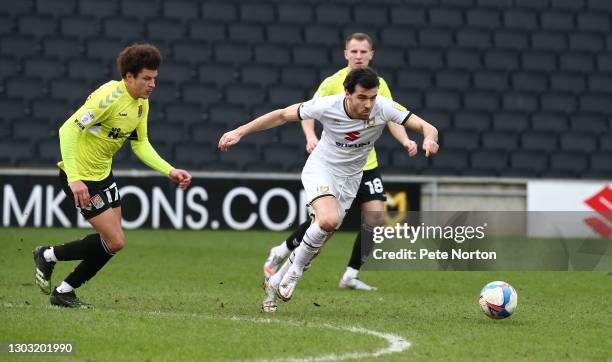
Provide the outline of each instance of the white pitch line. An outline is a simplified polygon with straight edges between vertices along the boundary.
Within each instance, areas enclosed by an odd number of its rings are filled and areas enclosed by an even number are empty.
[[[402,352],[411,347],[411,343],[407,340],[400,336],[390,333],[381,332],[357,326],[338,326],[326,323],[322,324],[312,323],[305,324],[297,321],[265,318],[249,318],[236,316],[226,317],[212,316],[194,313],[170,311],[149,311],[106,309],[94,309],[118,313],[135,313],[147,315],[173,317],[179,316],[192,318],[194,317],[212,320],[226,320],[259,323],[276,323],[311,328],[328,329],[348,332],[369,335],[385,340],[389,344],[385,347],[371,352],[353,352],[341,354],[331,354],[300,358],[282,358],[269,360],[257,359],[257,361],[282,362],[307,362],[330,361],[340,361],[350,359],[375,358],[384,355]],[[4,303],[4,308],[33,308],[29,306],[15,305],[8,303]]]

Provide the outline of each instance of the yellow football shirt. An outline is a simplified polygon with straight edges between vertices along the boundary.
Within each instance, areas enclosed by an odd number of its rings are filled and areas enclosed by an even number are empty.
[[[326,78],[319,86],[315,93],[315,97],[327,96],[335,94],[340,94],[345,92],[343,83],[349,72],[349,68],[347,67],[340,70],[331,76]],[[378,167],[377,157],[374,147],[369,155],[366,163],[363,169],[365,171]],[[381,77],[379,77],[380,84],[379,89],[379,94],[392,100],[391,92],[385,80]]]
[[[126,139],[130,140],[133,151],[141,161],[151,168],[168,176],[173,167],[160,157],[148,141],[147,132],[147,121],[149,106],[147,99],[133,99],[129,94],[123,81],[112,81],[106,83],[90,94],[84,104],[72,115],[63,124],[59,131],[62,160],[57,165],[66,172],[69,182],[78,180],[99,181],[105,179],[111,173],[112,159],[113,155],[121,148]]]

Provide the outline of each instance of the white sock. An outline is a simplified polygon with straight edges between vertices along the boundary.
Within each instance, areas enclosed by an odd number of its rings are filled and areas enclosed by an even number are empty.
[[[56,288],[57,292],[62,293],[66,293],[70,292],[74,290],[74,288],[64,281],[62,281],[62,283]]]
[[[270,278],[269,283],[273,286],[275,287],[279,285],[283,277],[289,269],[293,263],[294,255],[292,254],[287,259],[279,270]]]
[[[294,257],[293,264],[289,270],[291,272],[298,275],[301,275],[305,266],[310,263],[316,254],[323,245],[328,237],[329,233],[321,228],[317,223],[313,223],[306,231],[302,243],[294,250],[293,255]]]
[[[357,278],[357,277],[359,270],[355,269],[351,267],[347,267],[347,268],[342,278],[343,280],[347,281],[351,279]]]
[[[282,243],[274,248],[274,253],[279,257],[283,259],[287,258],[291,252],[288,248],[285,241],[282,242]]]
[[[44,250],[43,255],[44,259],[48,262],[57,262],[58,260],[55,255],[53,246]]]

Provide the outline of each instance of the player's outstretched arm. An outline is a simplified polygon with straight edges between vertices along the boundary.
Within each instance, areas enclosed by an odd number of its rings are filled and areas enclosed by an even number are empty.
[[[437,153],[439,148],[438,141],[438,132],[436,128],[421,118],[414,114],[411,114],[408,120],[404,125],[407,128],[411,130],[419,133],[423,135],[424,139],[422,147],[425,152],[425,156],[428,157]]]
[[[227,151],[231,146],[238,143],[241,139],[243,137],[252,133],[280,126],[288,121],[295,121],[299,120],[298,112],[300,104],[294,104],[294,105],[281,109],[276,110],[263,115],[250,122],[224,134],[220,139],[218,144],[218,148],[223,151]]]
[[[417,143],[411,140],[410,140],[405,127],[393,122],[388,122],[387,124],[390,132],[395,139],[399,142],[406,151],[411,158],[416,155],[418,151]]]
[[[302,120],[301,124],[306,140],[306,151],[310,154],[314,150],[318,143],[318,138],[315,132],[315,119],[306,119]]]

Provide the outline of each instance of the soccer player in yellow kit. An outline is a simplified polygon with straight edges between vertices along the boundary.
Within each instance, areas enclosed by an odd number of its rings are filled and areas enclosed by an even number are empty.
[[[371,37],[364,33],[354,33],[346,37],[344,55],[349,65],[322,81],[314,96],[321,97],[345,93],[343,83],[348,73],[354,69],[367,67],[374,56],[373,43]],[[373,226],[381,225],[386,196],[378,166],[376,152],[373,148],[363,169],[363,175],[358,193],[355,201],[359,203],[366,219],[366,224]],[[308,220],[303,223],[281,244],[272,248],[263,266],[264,277],[267,281],[278,269],[282,263],[303,239],[306,231],[312,222]],[[339,283],[339,287],[367,291],[376,291],[376,287],[369,285],[358,278],[358,273],[367,255],[368,246],[363,246],[361,240],[361,232],[359,232],[354,243],[352,253],[346,270]],[[405,149],[411,157],[417,154],[417,146],[415,142],[409,139],[404,127],[390,122],[388,126],[391,133]],[[314,120],[310,119],[301,122],[307,143],[305,149],[310,153],[317,147],[318,139],[314,129]],[[379,94],[392,100],[390,89],[383,78],[379,78],[380,83]]]
[[[89,280],[123,247],[125,238],[121,225],[121,199],[111,168],[113,155],[118,151],[126,140],[130,140],[132,150],[144,164],[175,181],[181,189],[188,188],[192,177],[187,171],[175,168],[160,157],[148,141],[147,133],[148,99],[155,87],[161,55],[157,48],[149,44],[136,44],[122,49],[117,58],[117,63],[122,79],[109,81],[90,94],[83,105],[65,121],[59,132],[62,161],[58,163],[63,190],[97,232],[78,240],[55,246],[37,247],[33,252],[36,269],[35,282],[42,292],[50,295],[51,305],[78,308],[89,308],[93,307],[77,297],[74,290]],[[51,290],[51,277],[56,261],[82,260],[78,265],[57,288]]]

